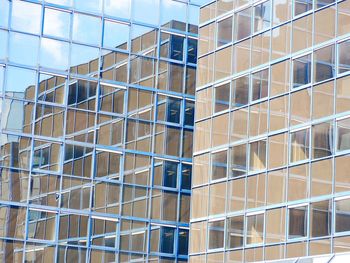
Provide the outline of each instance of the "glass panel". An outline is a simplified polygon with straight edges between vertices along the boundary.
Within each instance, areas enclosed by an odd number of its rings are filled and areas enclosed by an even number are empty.
[[[159,0],[141,0],[136,3],[137,2],[132,2],[133,4],[133,18],[137,21],[157,25],[159,20]]]
[[[264,230],[264,214],[256,214],[258,215],[247,216],[246,220],[247,228],[247,235],[246,244],[254,244],[261,243],[263,242]]]
[[[269,152],[268,154],[269,158],[269,169],[271,169],[281,167],[286,165],[288,161],[287,157],[288,155],[288,135],[287,133],[283,133],[281,134],[280,134],[269,137],[269,148],[268,146]]]
[[[214,88],[215,96],[215,102],[214,111],[217,112],[223,111],[229,108],[229,104],[230,96],[229,97],[230,91],[230,83],[230,82]]]
[[[161,10],[160,14],[161,18],[161,25],[166,27],[180,30],[185,31],[186,29],[186,25],[187,5],[179,2],[175,2],[171,0],[161,0]],[[176,12],[173,11],[176,10]]]
[[[258,141],[250,143],[250,162],[249,171],[258,171],[266,169],[266,140],[260,140],[262,141]]]
[[[219,145],[223,145],[228,143],[228,136],[229,118],[229,114],[227,113],[222,115],[214,117],[212,121],[212,128],[213,126],[212,133],[212,147],[218,146]]]
[[[313,17],[311,13],[310,15],[306,16],[303,17],[297,20],[293,21],[293,25],[292,40],[293,38],[292,47],[292,52],[294,52],[305,49],[311,46],[312,44],[312,31]],[[309,1],[311,0],[307,0],[305,1]]]
[[[235,6],[235,1],[231,0],[217,0],[216,9],[217,7],[216,14],[218,16],[227,12],[233,10],[234,4]]]
[[[205,252],[206,248],[207,230],[207,221],[203,221],[201,222],[197,222],[191,223],[190,228],[190,253]]]
[[[296,162],[310,158],[309,157],[309,138],[310,136],[309,129],[304,129],[291,133],[291,148],[290,161],[292,162]]]
[[[268,82],[269,76],[269,69],[266,69],[252,74],[252,100],[258,100],[267,97],[268,93],[268,88],[269,80]]]
[[[319,124],[312,126],[312,158],[320,158],[328,156],[332,154],[333,152],[333,127],[332,123],[321,123],[323,124]]]
[[[335,6],[331,6],[317,12],[315,12],[314,16],[315,20],[314,37],[314,44],[317,44],[331,39],[335,37],[335,22],[336,10]]]
[[[296,166],[289,168],[288,181],[288,201],[298,200],[307,198],[309,194],[308,186],[309,174],[309,166],[308,164],[304,164],[302,165]]]
[[[266,174],[257,174],[259,175],[249,176],[247,179],[247,189],[246,204],[246,208],[255,208],[261,206],[263,206],[265,203],[266,180]]]
[[[34,37],[30,35],[23,34],[11,32],[10,34],[9,49],[9,60],[16,63],[23,64],[31,66],[36,66],[38,62],[39,41],[39,37]]]
[[[286,56],[290,53],[291,32],[291,23],[288,23],[284,25],[279,27],[272,30],[272,50],[271,59],[275,59]]]
[[[215,47],[214,37],[215,35],[215,23],[211,23],[199,28],[199,39],[198,48],[199,46],[198,52],[198,56],[211,52]]]
[[[189,190],[191,189],[192,177],[192,166],[189,164],[182,164],[181,179],[181,188],[184,189]]]
[[[312,89],[313,95],[313,100],[312,104],[313,106],[312,115],[313,119],[329,116],[333,114],[334,98],[334,83],[335,82],[331,81],[313,87]]]
[[[223,248],[224,246],[224,238],[225,234],[224,230],[225,222],[224,220],[220,220],[220,221],[209,222],[208,225],[209,236],[208,238],[209,240],[208,249],[214,249]]]
[[[342,232],[349,231],[350,229],[350,222],[349,218],[350,212],[350,199],[342,199],[344,200],[339,200],[335,201],[335,214],[336,212],[335,219],[335,232]]]
[[[242,144],[242,145],[235,146],[231,148],[231,154],[230,173],[230,177],[235,177],[240,176],[246,174],[247,170],[247,148],[246,144]]]
[[[221,46],[229,43],[232,42],[232,25],[233,19],[232,17],[228,17],[228,18],[222,20],[218,22],[217,43],[217,47],[219,47]]]
[[[339,62],[338,69],[338,73],[342,73],[346,72],[350,70],[350,58],[348,54],[350,53],[350,41],[348,40],[349,41],[345,41],[338,44],[338,58]]]
[[[199,185],[208,183],[209,179],[209,154],[207,153],[208,154],[197,155],[199,156],[194,156],[193,161],[193,187]]]
[[[233,111],[231,114],[230,134],[230,138],[231,142],[232,142],[247,138],[248,128],[248,108],[244,108],[237,111]]]
[[[210,186],[210,190],[209,199],[210,200],[209,205],[209,216],[214,215],[220,214],[224,214],[225,213],[226,195],[226,182],[222,182],[222,183],[215,184],[211,184]]]
[[[333,170],[332,159],[328,159],[316,162],[315,162],[311,164],[311,196],[314,196],[327,195],[332,193],[332,186]]]
[[[286,191],[287,169],[283,169],[281,170],[277,170],[268,172],[267,177],[267,199],[266,201],[268,205],[271,204],[276,204],[285,202],[286,198]]]
[[[249,129],[249,136],[251,137],[263,134],[267,132],[268,120],[267,121],[268,115],[268,102],[266,101],[267,102],[262,102],[251,106],[250,108],[249,121],[250,124]]]
[[[250,38],[248,39],[243,41],[235,44],[233,47],[233,73],[236,73],[249,69],[250,65],[251,55],[251,40]]]
[[[43,240],[55,240],[56,230],[56,215],[57,214],[44,211],[29,210],[28,221],[28,238]]]
[[[341,192],[349,191],[350,187],[350,176],[349,178],[348,173],[350,166],[350,158],[349,154],[344,156],[339,156],[335,158],[335,175],[334,190],[336,193]]]
[[[347,119],[344,119],[337,121],[337,150],[341,151],[350,149],[350,118],[345,118]]]
[[[229,186],[228,193],[228,212],[239,211],[244,209],[245,205],[245,196],[246,182],[244,176],[243,178],[232,180],[228,182]]]
[[[228,77],[231,75],[231,67],[232,63],[231,62],[232,52],[232,48],[233,47],[229,46],[225,48],[220,50],[215,53],[215,65],[214,69],[215,75],[215,80],[217,80]]]
[[[285,0],[274,0],[273,3],[272,18],[273,26],[284,22],[290,20],[291,16],[292,9],[292,5],[291,1]]]
[[[70,20],[71,14],[67,12],[64,12],[60,10],[45,8],[44,18],[43,33],[43,34],[61,38],[68,39],[69,39],[70,35]]]
[[[311,54],[298,58],[293,60],[293,86],[294,88],[308,84],[311,82]]]
[[[247,75],[236,79],[232,81],[232,92],[231,97],[232,95],[231,101],[232,99],[231,104],[233,108],[240,107],[245,105],[248,104],[249,92],[249,75]]]
[[[350,28],[350,2],[348,1],[343,1],[338,4],[337,13],[337,21],[338,33],[337,31],[338,36],[348,33]]]
[[[285,93],[285,92],[289,91],[290,85],[290,60],[286,60],[279,63],[274,64],[271,66],[271,70],[270,91],[270,96],[273,96]]]
[[[312,237],[316,237],[327,236],[331,234],[332,208],[332,201],[326,200],[325,201],[313,202],[310,206],[310,236]]]
[[[325,80],[331,78],[335,75],[335,52],[334,45],[332,45],[318,50],[314,52],[314,82],[317,82]]]
[[[206,217],[208,214],[208,207],[209,187],[207,186],[203,186],[205,187],[196,188],[192,190],[192,194],[191,201],[192,204],[196,204],[196,206],[192,205],[191,206],[191,219],[201,218],[202,217]]]
[[[180,123],[181,105],[181,99],[179,99],[162,95],[158,95],[157,110],[157,118],[162,121],[174,123]]]
[[[254,7],[254,32],[260,31],[270,27],[271,17],[270,19],[271,13],[271,1],[266,1],[266,2],[259,4]]]
[[[293,93],[291,94],[290,117],[290,125],[296,125],[305,123],[310,121],[311,113],[311,90],[309,87],[308,89],[304,89]]]
[[[154,185],[162,186],[167,187],[175,188],[178,186],[177,185],[178,163],[174,162],[167,161],[161,160],[155,160],[154,169],[154,179],[153,181]]]
[[[40,64],[43,68],[44,67],[62,70],[64,71],[68,71],[69,55],[69,44],[68,42],[58,41],[51,39],[45,38],[41,38],[40,59]]]
[[[91,44],[94,45],[100,45],[101,35],[101,19],[96,17],[75,13],[73,19],[73,32],[72,37],[73,41],[74,41]]]
[[[294,3],[294,16],[296,16],[308,11],[312,9],[312,1],[308,0],[296,0]]]
[[[243,246],[244,228],[244,216],[235,216],[237,217],[232,217],[227,219],[227,248],[236,248],[241,247]]]
[[[0,3],[0,9],[2,10],[2,14],[0,18],[0,26],[3,27],[7,28],[8,26],[9,14],[9,10],[10,2],[7,0],[1,0]]]
[[[3,205],[1,206],[0,207],[0,224],[1,236],[4,237],[16,238],[23,239],[24,237],[25,227],[26,213],[26,209],[22,207],[12,206]]]
[[[289,211],[289,223],[288,234],[288,238],[292,239],[293,238],[297,238],[306,237],[307,233],[307,211],[308,207],[306,206],[299,206],[301,207],[289,208],[288,213]]]
[[[195,142],[195,146],[194,150],[195,152],[207,149],[210,147],[210,139],[211,123],[211,119],[195,123],[195,134],[196,138]]]
[[[273,131],[287,128],[288,122],[288,112],[289,96],[287,95],[285,96],[284,96],[273,99],[270,100],[269,115],[269,119],[270,131]]]
[[[125,0],[116,2],[113,0],[104,0],[104,10],[105,14],[112,16],[129,19],[130,17],[130,4],[131,0]]]
[[[251,8],[247,8],[235,14],[235,40],[238,41],[247,37],[251,34]]]
[[[350,91],[348,88],[348,87],[350,84],[350,77],[344,77],[336,80],[336,113],[338,113],[348,111],[350,110]]]
[[[129,29],[130,31],[129,25],[125,24],[123,24],[108,20],[104,20],[104,27],[103,44],[105,47],[116,48],[126,50],[128,49]]]
[[[266,243],[280,243],[285,241],[285,219],[286,209],[284,208],[280,208],[276,209],[266,210]]]
[[[36,34],[40,34],[41,28],[41,5],[31,3],[17,0],[12,2],[12,17],[11,21],[12,25],[12,29],[26,32]]]
[[[213,153],[211,156],[212,168],[211,172],[212,174],[211,179],[214,180],[225,178],[227,173],[227,151],[223,151],[221,152]]]
[[[74,0],[74,5],[77,9],[86,11],[91,12],[101,12],[102,6],[102,0],[92,0],[88,1],[88,3],[84,0]]]
[[[25,99],[30,100],[34,100],[35,89],[36,81],[36,73],[35,71],[22,68],[8,66],[7,69],[7,79],[5,89],[5,94],[9,97],[13,97]],[[19,75],[22,78],[18,78]]]

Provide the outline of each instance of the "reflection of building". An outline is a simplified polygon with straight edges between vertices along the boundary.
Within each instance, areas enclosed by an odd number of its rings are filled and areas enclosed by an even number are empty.
[[[350,234],[349,127],[350,102],[349,89],[349,65],[350,1],[271,1],[233,1],[217,0],[201,8],[199,33],[195,132],[190,238],[190,262],[258,262],[274,260],[282,262],[349,262],[349,254],[340,255],[350,250]]]
[[[100,56],[77,64],[72,63],[68,70],[46,67],[37,68],[26,64],[4,61],[4,68],[0,57],[0,74],[5,73],[4,92],[0,92],[1,111],[0,188],[0,262],[95,262],[165,262],[186,261],[188,253],[188,236],[191,177],[192,141],[194,110],[194,97],[197,47],[196,26],[184,21],[172,21],[161,26],[149,27],[123,21],[120,25],[143,28],[142,34],[114,48],[100,48]],[[16,80],[11,79],[11,70],[18,69],[35,74],[32,83],[22,87],[30,78],[20,74]],[[49,5],[45,9],[45,15],[54,10]],[[105,22],[110,20],[119,25],[117,20],[100,18]],[[70,13],[61,6],[57,10]],[[79,43],[82,49],[90,46]],[[11,4],[14,10],[18,1]],[[73,21],[76,13],[71,13]],[[52,38],[65,44],[63,40]]]

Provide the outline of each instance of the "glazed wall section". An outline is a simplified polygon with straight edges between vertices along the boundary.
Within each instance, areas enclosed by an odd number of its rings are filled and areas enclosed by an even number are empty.
[[[192,147],[199,5],[204,1],[142,0],[103,0],[82,1],[78,0],[14,1],[0,0],[0,111],[1,115],[0,152],[0,262],[124,262],[137,261],[165,262],[186,261],[188,256],[189,216],[192,164]]]
[[[193,178],[192,190],[190,262],[247,262],[291,258],[349,251],[350,242],[348,221],[350,204],[349,153],[350,94],[349,90],[350,74],[350,1],[302,1],[280,0],[258,1],[231,1],[217,0],[201,8],[199,33]]]

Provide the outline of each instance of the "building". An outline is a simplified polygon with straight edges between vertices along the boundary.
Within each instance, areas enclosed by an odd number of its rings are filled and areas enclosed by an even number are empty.
[[[188,260],[188,247],[192,162],[192,147],[199,5],[203,4],[204,0],[184,1],[162,0],[27,0],[0,0],[0,240],[0,262],[179,262]]]
[[[350,250],[350,162],[350,89],[350,1],[314,1],[294,0],[240,1],[216,0],[202,7],[200,15],[196,96],[196,106],[190,238],[190,262],[243,262],[282,260],[277,262],[349,262],[349,255],[341,255]],[[306,259],[310,256],[317,256],[317,259]]]

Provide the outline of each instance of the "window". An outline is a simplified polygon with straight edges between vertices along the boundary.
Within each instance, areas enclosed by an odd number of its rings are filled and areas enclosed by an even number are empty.
[[[114,221],[92,218],[91,221],[91,241],[92,245],[99,246],[114,248],[116,244],[115,239],[116,239],[117,223]]]
[[[350,19],[349,2],[347,1],[343,1],[339,3],[337,7],[337,25],[338,29],[337,30],[338,36],[349,33]]]
[[[271,13],[271,3],[270,1],[266,1],[266,2],[259,4],[254,7],[254,32],[257,32],[265,29],[270,27],[271,17],[270,19]]]
[[[84,15],[79,13],[75,13],[74,15],[73,24],[73,32],[72,37],[73,41],[95,45],[100,45],[101,35],[102,30],[101,29],[101,19],[93,16]],[[97,57],[96,55],[95,58]]]
[[[303,199],[307,198],[309,195],[308,185],[309,175],[309,164],[306,163],[306,164],[295,166],[289,168],[288,179],[288,201],[291,201]]]
[[[335,24],[336,20],[336,8],[334,4],[333,6],[331,6],[321,10],[314,13],[314,45],[335,38],[336,28]]]
[[[11,32],[9,36],[9,52],[8,56],[10,61],[21,64],[32,66],[36,66],[38,62],[39,38],[31,35]]]
[[[236,73],[249,69],[251,62],[251,42],[252,42],[250,38],[235,44],[233,47],[233,65],[232,70],[233,68],[233,73]]]
[[[262,174],[259,174],[247,177],[247,186],[246,203],[246,207],[247,209],[259,207],[264,205],[265,203],[266,182],[266,174],[264,173],[260,173]]]
[[[40,34],[41,28],[41,5],[31,3],[23,1],[15,0],[12,4],[12,15],[11,24],[12,22],[11,28],[17,30],[35,34]],[[56,24],[55,21],[51,24]]]
[[[191,219],[193,219],[205,217],[208,215],[208,205],[209,187],[207,186],[203,186],[205,187],[194,188],[192,192],[191,202],[197,206],[191,205]]]
[[[8,27],[9,13],[9,8],[10,2],[7,0],[2,0],[0,1],[0,5],[2,12],[2,16],[0,18],[0,27],[4,27],[6,28]]]
[[[238,41],[247,37],[251,34],[251,8],[247,8],[235,14],[235,40]]]
[[[155,226],[154,224],[151,228],[150,247],[151,252],[169,253],[172,254],[174,253],[174,248],[175,230],[174,228],[159,226]]]
[[[245,197],[246,181],[244,177],[237,179],[228,181],[228,198],[228,206],[227,210],[228,212],[239,211],[243,210],[245,206]]]
[[[220,152],[214,153],[211,155],[212,169],[211,171],[212,175],[211,177],[213,181],[214,180],[215,180],[227,177],[226,176],[227,170],[227,151],[222,151]]]
[[[245,75],[247,76],[240,77],[232,81],[232,95],[231,104],[233,108],[240,107],[245,105],[248,103],[249,91],[249,75]]]
[[[339,62],[338,69],[338,73],[344,73],[350,70],[350,40],[348,40],[338,44],[338,58]]]
[[[297,207],[289,208],[288,213],[289,211],[289,218],[288,237],[289,239],[306,237],[307,235],[307,213],[308,207],[306,206],[299,206]]]
[[[201,222],[195,222],[190,224],[190,253],[206,252],[207,232],[207,221],[203,221]]]
[[[264,215],[263,213],[261,214],[251,215],[246,217],[247,230],[246,243],[247,244],[256,244],[263,243],[264,229]]]
[[[233,47],[229,46],[215,52],[215,59],[214,74],[215,80],[219,80],[230,76],[231,74],[231,68],[232,64],[231,60],[232,54],[232,48]]]
[[[178,236],[178,254],[183,255],[188,255],[189,231],[185,229],[179,229]]]
[[[305,123],[309,122],[311,117],[311,89],[309,88],[307,89],[300,90],[291,94],[290,117],[291,118],[290,123],[291,126]]]
[[[216,87],[214,88],[215,94],[215,103],[214,112],[218,112],[223,111],[229,108],[230,92],[230,82]]]
[[[284,22],[288,20],[290,20],[291,16],[292,8],[292,1],[284,0],[274,0],[273,2],[273,6],[272,19],[273,25],[276,25]]]
[[[243,246],[244,228],[244,216],[235,216],[237,217],[232,217],[227,219],[227,243],[226,247],[229,248],[236,248],[241,247]]]
[[[346,150],[350,149],[350,118],[345,118],[347,119],[344,119],[337,121],[337,150],[339,151]]]
[[[208,225],[209,236],[208,238],[209,240],[208,249],[217,249],[222,248],[224,247],[224,243],[225,231],[224,232],[225,221],[223,220],[218,220],[220,221],[209,222]]]
[[[162,26],[166,27],[180,30],[185,31],[186,29],[187,7],[186,3],[174,2],[171,0],[162,0],[160,9],[161,9],[160,16],[161,20],[160,21],[162,25]],[[169,21],[178,21],[174,23]],[[173,11],[176,10],[176,12]]]
[[[214,37],[215,33],[215,23],[211,23],[199,28],[199,39],[198,48],[199,48],[198,52],[198,56],[211,52],[215,47]]]
[[[182,164],[181,179],[181,187],[182,189],[191,190],[192,171],[192,166],[189,164]]]
[[[350,190],[350,179],[348,171],[349,171],[350,165],[350,156],[348,155],[344,155],[340,156],[335,157],[335,170],[334,179],[335,177],[334,184],[334,191],[337,193],[342,192],[346,192]]]
[[[270,100],[269,111],[269,119],[270,131],[274,131],[286,128],[288,124],[289,115],[288,112],[289,97],[290,96],[287,95],[279,97]]]
[[[350,213],[350,199],[341,199],[335,201],[335,232],[341,232],[350,231],[350,217],[349,219]]]
[[[43,34],[61,38],[68,39],[69,39],[70,35],[70,20],[71,14],[68,12],[66,12],[59,10],[49,8],[45,8],[44,21]]]
[[[222,20],[218,22],[217,42],[217,47],[219,47],[221,46],[229,43],[232,42],[232,23],[233,19],[232,17],[228,17],[228,18]]]
[[[332,188],[333,168],[332,159],[323,159],[323,160],[311,163],[311,178],[310,182],[311,186],[311,193],[310,193],[312,197],[315,196],[327,195],[332,193]]]
[[[69,43],[67,42],[59,41],[43,37],[42,39],[41,37],[40,59],[40,65],[43,67],[58,69],[64,71],[68,71],[69,69]],[[55,52],[52,51],[52,47],[55,47]],[[59,55],[59,59],[57,59],[58,54]]]
[[[195,106],[195,102],[187,100],[185,102],[185,108],[184,121],[184,125],[194,126],[194,118]]]
[[[308,128],[306,129],[305,129],[294,132],[291,133],[291,148],[290,161],[292,162],[296,162],[304,160],[309,158],[309,136],[310,138],[309,128]]]
[[[218,116],[215,116],[212,120],[212,147],[218,146],[219,145],[223,145],[228,143],[229,121],[229,112]]]
[[[114,0],[105,0],[104,3],[104,10],[105,14],[112,16],[114,16],[128,19],[129,17],[130,19],[130,1],[132,0],[124,0],[124,1],[122,5],[115,5],[115,4]]]
[[[245,148],[247,148],[246,144],[241,144],[243,145],[238,145],[231,148],[231,154],[230,173],[230,177],[235,177],[240,176],[246,174],[247,168],[247,152],[246,154],[247,149]]]
[[[260,140],[262,141],[258,141],[250,143],[250,160],[249,171],[252,172],[258,171],[266,169],[266,140]]]
[[[296,16],[306,12],[312,9],[313,1],[311,0],[295,0],[294,3],[294,16]]]
[[[157,118],[159,120],[167,122],[176,123],[180,123],[181,103],[181,99],[166,96],[162,95],[158,95]]]
[[[266,190],[267,194],[266,201],[267,205],[272,204],[276,204],[285,202],[286,198],[286,189],[287,173],[287,169],[279,169],[281,170],[276,170],[268,172],[267,177],[267,188]]]
[[[74,0],[75,8],[77,9],[86,11],[91,12],[101,12],[102,8],[102,0],[91,0],[87,2],[84,0]]]
[[[287,133],[284,133],[280,134],[269,137],[269,148],[268,146],[269,155],[268,153],[269,159],[269,169],[281,167],[286,165],[288,161],[288,135]]]
[[[290,45],[291,39],[291,23],[286,24],[272,30],[272,50],[271,59],[275,59],[286,56],[290,53],[291,43]]]
[[[159,11],[159,7],[158,0],[141,0],[137,2],[138,3],[132,1],[133,7],[132,5],[133,14],[133,18],[137,21],[157,25],[158,23]],[[146,13],[145,10],[149,10]]]
[[[252,99],[253,101],[265,98],[268,94],[268,90],[269,80],[268,82],[269,76],[269,69],[265,69],[263,70],[252,74]]]
[[[313,15],[311,14],[298,19],[293,21],[292,36],[292,52],[300,51],[309,47],[312,45],[312,41]]]
[[[276,209],[266,210],[266,243],[279,243],[285,241],[285,217],[286,209],[284,208],[280,208]]]
[[[311,54],[294,59],[293,62],[293,86],[294,88],[308,84],[311,82]]]
[[[129,25],[125,24],[118,23],[110,20],[104,20],[104,29],[103,42],[103,46],[112,48],[116,48],[126,50],[128,49],[128,45],[129,33],[130,28]]]
[[[270,96],[274,96],[285,93],[285,92],[289,91],[290,81],[290,60],[284,60],[284,61],[271,65],[271,69],[270,88]]]
[[[313,101],[312,103],[313,107],[312,114],[313,119],[316,119],[329,116],[333,114],[334,110],[333,108],[334,106],[334,81],[328,81],[330,82],[323,83],[312,88],[313,97]]]
[[[236,111],[231,112],[230,136],[230,138],[231,142],[238,141],[247,138],[248,128],[248,117],[249,112],[248,108],[243,108]]]
[[[177,187],[177,179],[178,167],[178,163],[174,162],[167,161],[161,160],[155,160],[154,169],[154,184],[160,186],[175,188]]]
[[[316,237],[327,236],[331,234],[332,209],[332,201],[330,200],[324,200],[326,201],[313,202],[310,206],[310,237]]]
[[[209,198],[210,201],[209,206],[209,216],[220,214],[224,214],[225,213],[226,195],[226,183],[224,180],[224,182],[213,184],[210,185],[210,189]]]
[[[333,152],[333,127],[332,123],[327,122],[329,123],[323,123],[312,126],[312,158],[320,158],[328,156],[332,154]]]
[[[314,82],[318,82],[331,78],[335,75],[335,54],[334,45],[332,45],[315,51],[314,56]]]
[[[268,103],[266,100],[265,102],[261,102],[250,107],[249,116],[249,120],[250,124],[249,129],[249,135],[250,137],[257,136],[263,134],[267,132],[268,120]]]

